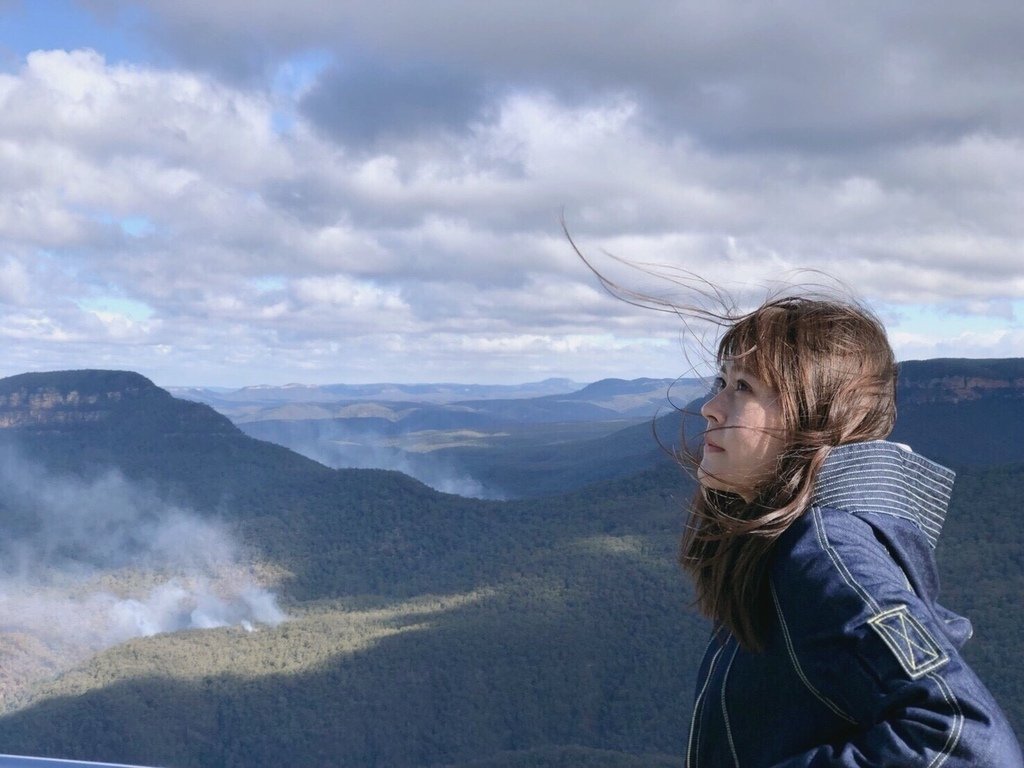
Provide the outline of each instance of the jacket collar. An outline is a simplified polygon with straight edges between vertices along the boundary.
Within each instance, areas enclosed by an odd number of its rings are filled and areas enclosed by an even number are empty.
[[[908,446],[886,441],[873,441],[843,445],[833,448],[819,470],[811,502],[815,506],[888,514],[907,519],[916,524],[933,548],[936,544],[946,515],[955,475],[952,471],[915,453]]]

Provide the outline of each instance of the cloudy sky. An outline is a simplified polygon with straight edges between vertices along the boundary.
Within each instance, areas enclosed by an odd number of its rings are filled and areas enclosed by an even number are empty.
[[[152,0],[0,0],[0,373],[87,367],[135,369],[163,385],[412,381],[491,382],[679,375],[687,370],[680,320],[611,299],[569,247],[559,220],[602,269],[629,287],[684,302],[687,289],[618,265],[604,253],[680,275],[687,270],[750,297],[811,267],[843,281],[883,314],[900,358],[1024,356],[1024,8],[1018,0],[985,3],[795,2],[540,0]]]

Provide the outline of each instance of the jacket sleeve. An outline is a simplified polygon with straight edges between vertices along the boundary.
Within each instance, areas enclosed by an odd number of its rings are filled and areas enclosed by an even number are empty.
[[[905,574],[867,524],[848,514],[829,516],[829,510],[811,508],[806,515],[808,530],[775,559],[771,573],[771,592],[786,652],[806,687],[848,724],[844,737],[775,763],[773,768],[807,768],[885,766],[936,768],[1021,768],[1024,764],[1016,738],[1000,708],[946,635],[934,606],[918,597]]]

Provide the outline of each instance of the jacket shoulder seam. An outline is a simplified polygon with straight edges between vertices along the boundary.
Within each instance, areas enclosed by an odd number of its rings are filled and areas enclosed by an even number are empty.
[[[856,593],[873,614],[879,613],[879,605],[866,589],[857,581],[837,550],[831,544],[826,533],[824,521],[821,516],[821,508],[812,505],[809,511],[811,515],[819,545],[826,554],[844,582]]]
[[[769,578],[769,586],[788,655],[794,670],[804,687],[817,699],[831,711],[844,720],[854,725],[859,725],[858,721],[847,713],[833,701],[818,690],[809,679],[803,669],[796,654],[791,635],[773,582]]]

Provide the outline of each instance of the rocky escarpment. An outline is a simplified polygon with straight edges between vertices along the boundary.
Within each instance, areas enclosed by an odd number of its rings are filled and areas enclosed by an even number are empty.
[[[0,429],[46,426],[63,426],[99,422],[108,419],[113,412],[130,402],[145,399],[170,399],[169,395],[146,378],[136,373],[120,371],[81,370],[41,373],[28,373],[0,379]]]
[[[0,433],[14,434],[79,432],[83,428],[89,427],[101,430],[113,442],[140,440],[161,441],[179,433],[239,436],[240,432],[229,420],[208,406],[177,399],[145,377],[135,372],[103,370],[73,370],[68,371],[28,373],[0,379]]]
[[[996,399],[1024,400],[1024,358],[992,359],[955,359],[951,358],[903,362],[900,366],[898,401],[903,404],[958,403]]]

